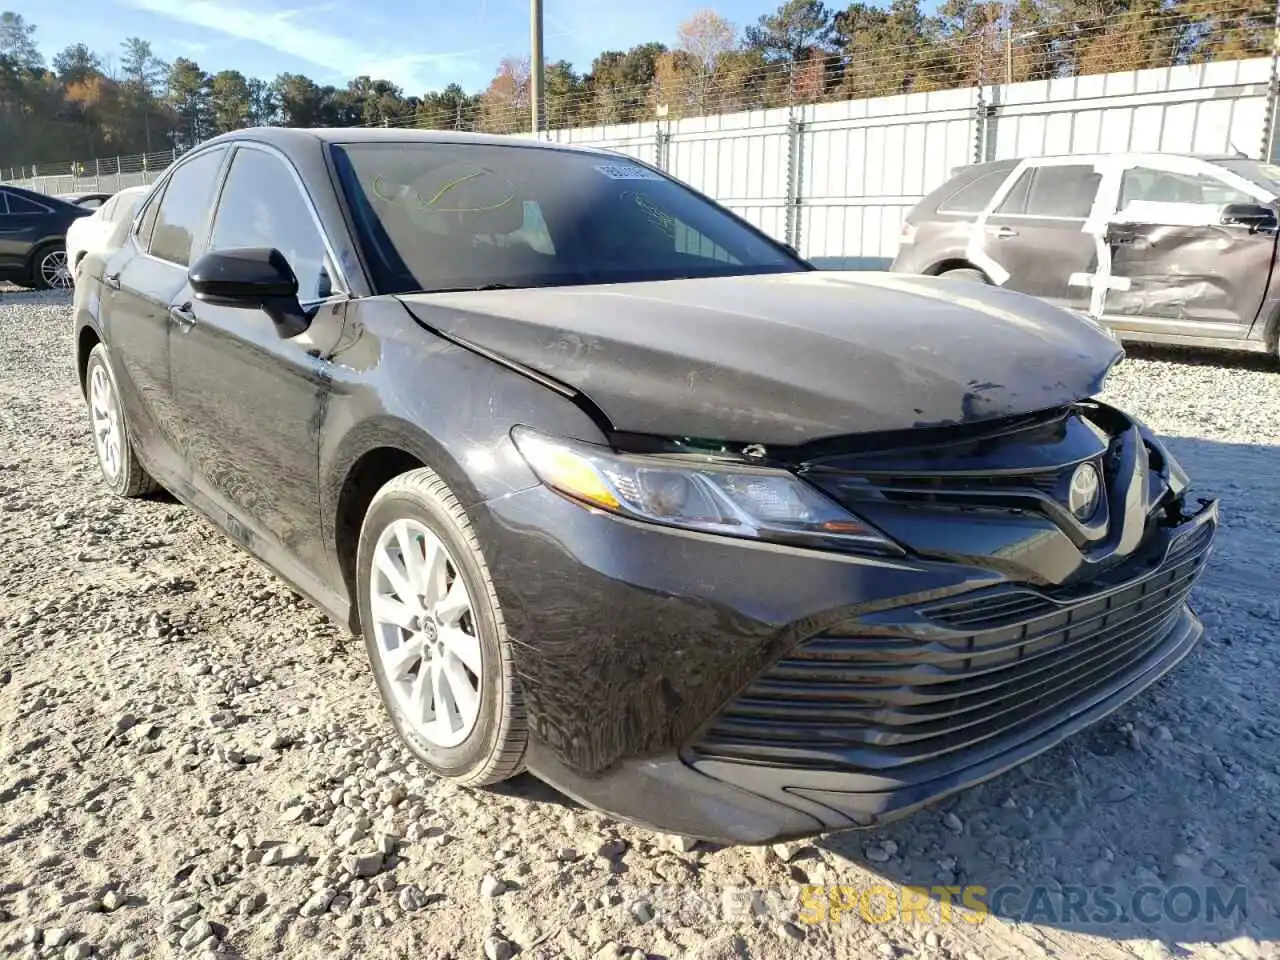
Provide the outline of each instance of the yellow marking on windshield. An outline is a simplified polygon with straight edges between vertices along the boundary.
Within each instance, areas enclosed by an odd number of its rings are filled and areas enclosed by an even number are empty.
[[[437,213],[459,213],[464,214],[486,212],[500,209],[516,199],[516,192],[510,183],[505,184],[510,192],[505,198],[495,203],[477,206],[442,207],[437,205],[441,198],[452,189],[464,183],[487,174],[498,177],[493,171],[479,168],[471,172],[455,178],[444,183],[429,200],[425,199],[420,191],[415,190],[405,183],[397,184],[396,196],[388,196],[383,187],[388,178],[379,173],[374,176],[371,183],[374,194],[385,203],[394,204],[401,202],[401,198],[407,193],[412,195],[423,209]]]

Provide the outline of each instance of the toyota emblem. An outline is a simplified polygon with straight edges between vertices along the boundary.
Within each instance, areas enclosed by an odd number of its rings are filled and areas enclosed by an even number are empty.
[[[1078,466],[1071,477],[1068,499],[1068,506],[1073,515],[1081,522],[1089,522],[1097,512],[1101,499],[1101,479],[1097,469],[1092,463],[1085,463]]]

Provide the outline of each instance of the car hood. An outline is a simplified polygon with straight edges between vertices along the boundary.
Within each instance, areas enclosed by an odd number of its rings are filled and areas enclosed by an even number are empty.
[[[1096,323],[1030,297],[969,282],[882,273],[809,271],[792,273],[601,285],[403,295],[400,299],[420,322],[442,334],[514,362],[580,391],[606,416],[616,431],[750,443],[793,445],[826,437],[968,423],[1029,413],[1078,400],[1098,392],[1111,365],[1124,354],[1117,342]]]

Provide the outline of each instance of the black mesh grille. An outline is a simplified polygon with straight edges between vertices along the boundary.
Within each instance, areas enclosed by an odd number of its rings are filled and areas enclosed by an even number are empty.
[[[1175,546],[1164,564],[1105,592],[1066,601],[1023,590],[994,593],[933,609],[905,611],[890,636],[854,622],[809,639],[765,673],[727,707],[693,749],[704,756],[817,768],[843,765],[904,775],[903,767],[953,753],[958,764],[965,750],[1004,733],[1029,738],[1051,725],[1078,700],[1087,700],[1091,691],[1143,666],[1158,654],[1205,561],[1212,531],[1208,527]]]

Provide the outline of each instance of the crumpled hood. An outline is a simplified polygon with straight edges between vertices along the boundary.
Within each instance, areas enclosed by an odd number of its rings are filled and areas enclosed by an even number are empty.
[[[399,299],[427,327],[518,363],[580,391],[603,412],[617,431],[789,446],[825,437],[971,422],[1035,412],[1094,395],[1123,350],[1096,324],[1030,297],[973,283],[884,273],[814,272],[587,286],[405,295]]]

